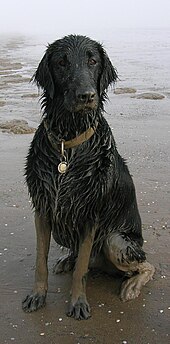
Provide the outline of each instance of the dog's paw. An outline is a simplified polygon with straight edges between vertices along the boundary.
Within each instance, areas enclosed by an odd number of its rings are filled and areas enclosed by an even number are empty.
[[[75,304],[72,303],[70,304],[68,312],[67,313],[66,312],[67,316],[75,318],[77,320],[86,320],[91,316],[90,313],[90,308],[88,303],[85,298],[81,297],[79,297]]]
[[[120,299],[124,302],[137,298],[139,296],[141,289],[138,284],[138,278],[135,276],[123,282],[121,288]]]
[[[53,272],[54,274],[65,273],[70,271],[73,270],[75,263],[75,258],[71,255],[70,254],[59,258],[58,259],[56,263],[53,267]]]
[[[150,263],[146,262],[139,264],[138,268],[140,272],[122,283],[120,297],[122,301],[126,301],[131,300],[137,298],[140,294],[142,287],[151,280],[152,280],[153,274],[154,276],[155,269]]]
[[[32,312],[37,310],[45,306],[46,300],[46,293],[42,294],[38,293],[33,293],[31,294],[26,296],[26,297],[22,302],[22,309],[26,312]]]

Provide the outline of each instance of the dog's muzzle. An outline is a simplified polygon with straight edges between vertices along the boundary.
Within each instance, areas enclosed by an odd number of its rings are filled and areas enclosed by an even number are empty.
[[[78,89],[78,91],[71,89],[65,92],[64,97],[64,103],[66,108],[71,112],[86,112],[89,110],[93,110],[97,109],[98,102],[98,98],[97,94],[93,88],[89,88],[91,89]]]

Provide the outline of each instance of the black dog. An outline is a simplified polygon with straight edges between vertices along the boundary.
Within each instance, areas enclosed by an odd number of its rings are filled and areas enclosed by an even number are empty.
[[[84,36],[70,35],[54,42],[48,48],[34,76],[37,85],[43,89],[42,104],[44,111],[44,117],[34,136],[27,159],[26,172],[26,180],[35,211],[35,221],[37,236],[37,256],[34,288],[32,293],[26,297],[23,303],[23,309],[28,312],[44,307],[48,285],[48,274],[47,263],[51,232],[57,243],[69,249],[69,255],[58,260],[55,269],[56,273],[70,270],[74,267],[71,302],[67,315],[80,319],[87,319],[90,315],[90,311],[86,296],[86,275],[91,260],[98,262],[106,268],[110,265],[127,274],[131,277],[122,283],[121,298],[124,301],[137,297],[141,289],[152,277],[155,269],[146,261],[145,254],[142,248],[143,240],[141,230],[141,222],[137,205],[134,185],[126,164],[117,151],[114,139],[110,128],[103,115],[103,104],[108,86],[116,81],[117,74],[102,46],[98,43]]]

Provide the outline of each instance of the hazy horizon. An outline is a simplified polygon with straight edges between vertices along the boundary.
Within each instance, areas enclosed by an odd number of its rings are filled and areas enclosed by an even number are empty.
[[[114,0],[106,0],[104,3],[96,0],[91,1],[87,0],[84,3],[78,0],[65,0],[61,3],[54,0],[43,1],[23,0],[22,2],[19,0],[7,0],[3,3],[1,3],[0,24],[0,34],[11,34],[50,35],[55,34],[60,35],[64,35],[68,33],[77,33],[89,35],[91,32],[101,34],[104,32],[111,32],[118,29],[127,28],[137,29],[138,28],[170,28],[170,0],[147,0],[137,2],[136,0],[119,0],[119,2]]]

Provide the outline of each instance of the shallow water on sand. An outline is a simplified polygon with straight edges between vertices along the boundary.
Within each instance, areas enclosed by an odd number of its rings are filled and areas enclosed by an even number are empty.
[[[168,106],[167,101],[170,97],[170,70],[169,66],[170,52],[170,30],[157,29],[149,30],[125,30],[116,30],[112,33],[104,33],[102,37],[96,37],[96,39],[103,43],[115,67],[117,68],[120,79],[115,87],[134,87],[139,92],[157,92],[162,93],[166,97],[162,103],[163,112],[167,110]],[[36,86],[29,82],[36,69],[37,66],[44,53],[47,44],[52,42],[59,37],[52,36],[40,37],[5,37],[0,36],[0,105],[0,120],[18,118],[27,120],[34,125],[40,121],[40,108],[36,96],[38,93]],[[137,102],[130,100],[130,107],[135,110],[135,104],[141,105],[141,113],[148,112],[148,106],[152,108],[153,103],[145,102],[141,100]],[[118,105],[120,98],[122,103],[126,100],[119,97],[118,96],[115,101]],[[120,108],[116,108],[111,111],[116,115]],[[135,112],[140,116],[139,110]],[[110,91],[111,96],[114,91]],[[158,111],[160,110],[158,105]]]

